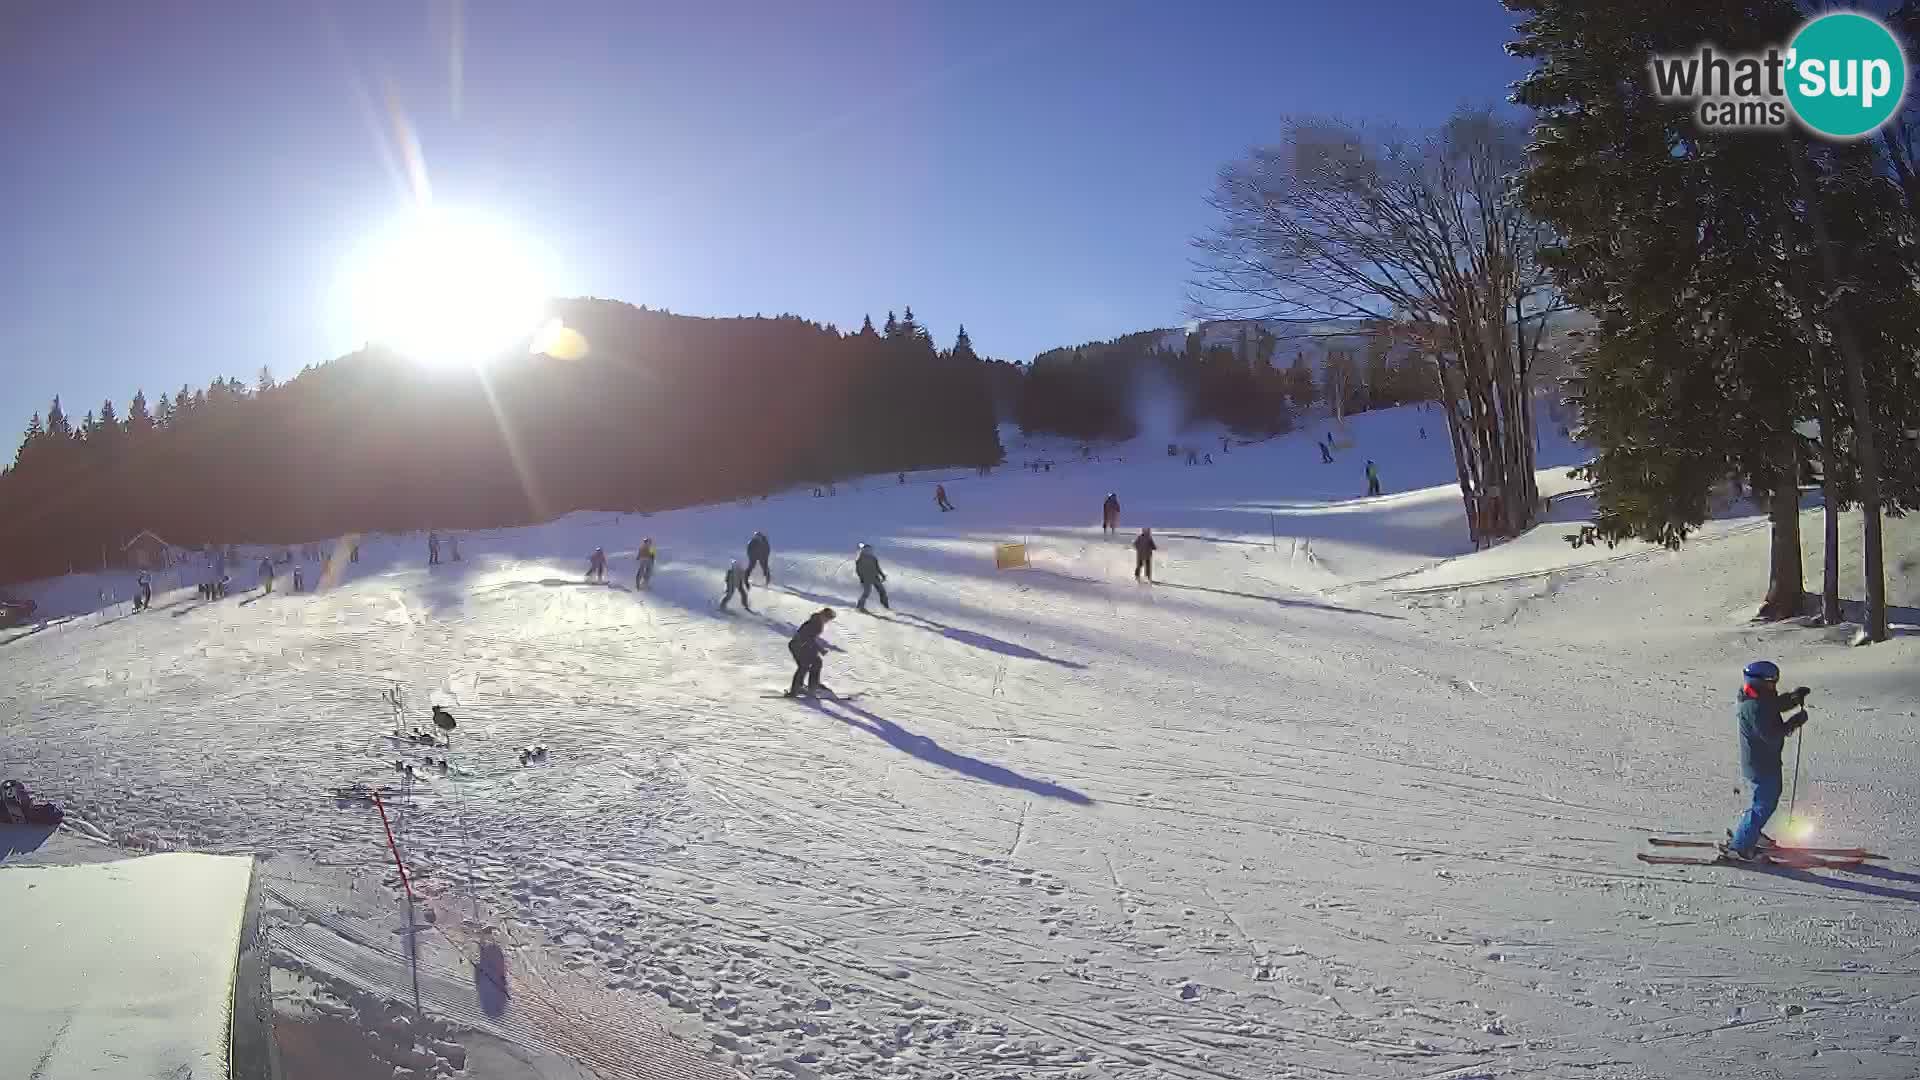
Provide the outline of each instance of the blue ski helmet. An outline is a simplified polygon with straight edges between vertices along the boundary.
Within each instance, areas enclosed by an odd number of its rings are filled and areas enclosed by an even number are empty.
[[[1779,679],[1780,673],[1778,666],[1773,662],[1765,660],[1758,660],[1748,664],[1743,670],[1743,676],[1749,680],[1761,680],[1774,681]]]

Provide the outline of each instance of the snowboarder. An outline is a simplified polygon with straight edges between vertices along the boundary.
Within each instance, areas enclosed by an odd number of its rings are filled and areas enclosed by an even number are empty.
[[[436,530],[429,533],[428,542],[429,566],[438,565],[440,561],[439,554],[439,538]]]
[[[819,636],[836,615],[832,608],[822,608],[803,623],[789,641],[789,651],[796,663],[796,669],[787,697],[812,696],[821,692],[822,656],[825,646]]]
[[[259,572],[263,589],[263,594],[272,592],[275,574],[273,561],[270,556],[263,556],[259,565]]]
[[[763,571],[763,584],[770,584],[771,576],[768,561],[770,554],[770,542],[763,531],[756,531],[747,544],[748,561],[745,574],[750,575],[756,565]]]
[[[737,594],[741,601],[743,608],[750,613],[753,611],[748,600],[749,586],[749,571],[743,571],[738,560],[733,560],[725,574],[726,591],[720,604],[721,610],[727,610],[730,601]]]
[[[587,579],[591,581],[605,582],[606,555],[603,548],[597,546],[591,554]]]
[[[1786,694],[1778,693],[1779,667],[1771,661],[1759,660],[1745,666],[1736,711],[1741,748],[1742,773],[1752,787],[1752,802],[1720,849],[1725,858],[1744,862],[1754,860],[1764,837],[1762,830],[1778,806],[1783,784],[1782,762],[1785,739],[1808,721],[1803,705],[1811,690],[1803,685]],[[1788,715],[1799,709],[1799,716],[1789,719]]]
[[[652,539],[648,537],[643,539],[636,556],[637,561],[636,588],[647,588],[650,584],[657,555]]]
[[[950,511],[954,509],[947,496],[943,484],[936,484],[935,496],[936,504],[941,511]]]
[[[1151,535],[1150,528],[1144,527],[1132,543],[1136,553],[1136,565],[1134,569],[1134,578],[1138,583],[1143,572],[1149,584],[1153,581],[1152,566],[1153,553],[1157,550],[1157,545]]]
[[[1110,492],[1103,503],[1103,532],[1107,534],[1113,533],[1117,527],[1118,518],[1120,513],[1120,504],[1115,493]]]
[[[1366,463],[1365,468],[1369,496],[1377,496],[1382,493],[1376,465],[1370,458]]]
[[[855,608],[863,613],[867,611],[866,601],[870,591],[877,593],[882,606],[890,610],[890,602],[884,584],[887,578],[869,543],[861,543],[855,562],[856,574],[863,587]]]

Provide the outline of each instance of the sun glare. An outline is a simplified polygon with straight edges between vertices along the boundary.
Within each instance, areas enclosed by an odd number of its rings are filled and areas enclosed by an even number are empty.
[[[548,294],[538,250],[501,223],[478,215],[435,208],[411,214],[377,237],[352,276],[353,307],[362,338],[382,343],[422,362],[440,365],[478,364],[534,334],[546,320]]]

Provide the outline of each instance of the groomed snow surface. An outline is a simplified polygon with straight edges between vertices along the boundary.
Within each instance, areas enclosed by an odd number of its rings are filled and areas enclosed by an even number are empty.
[[[366,540],[364,560],[316,595],[159,596],[150,614],[93,614],[9,639],[0,656],[8,723],[0,764],[105,831],[149,844],[267,853],[279,997],[289,970],[327,989],[334,1021],[390,1035],[400,1076],[445,1075],[480,1064],[450,1041],[469,1028],[545,1054],[541,1075],[817,1077],[1910,1077],[1920,1073],[1919,870],[1911,860],[1920,805],[1920,637],[1850,649],[1850,629],[1751,623],[1765,569],[1765,524],[1736,507],[1681,551],[1567,547],[1574,520],[1471,554],[1438,414],[1405,409],[1353,418],[1354,447],[1324,466],[1311,446],[1324,427],[1226,453],[1191,468],[1145,440],[1084,462],[1067,445],[1020,445],[989,479],[958,469],[648,517],[585,513],[542,527],[462,536],[463,561],[427,569],[419,537]],[[1797,804],[1818,842],[1867,846],[1892,858],[1852,870],[1780,871],[1644,866],[1633,857],[1651,833],[1718,838],[1742,805],[1731,706],[1741,664],[1765,655],[1815,692]],[[459,717],[449,777],[429,768],[394,822],[421,894],[412,933],[373,808],[329,794],[350,782],[402,786],[391,762],[438,754],[396,743],[384,694],[398,683],[414,726],[439,702]],[[792,674],[784,638],[820,605],[836,607],[825,681],[844,698],[809,705],[773,698]],[[775,579],[747,612],[717,612],[723,570],[757,527],[771,535]],[[851,558],[871,541],[889,572],[893,611],[855,612]],[[1917,530],[1889,523],[1893,600],[1914,607]],[[1134,584],[1129,543],[1143,524],[1159,539],[1154,585]],[[1542,487],[1567,492],[1577,447],[1546,446]],[[633,548],[650,534],[662,553],[651,591],[633,590]],[[995,571],[997,541],[1028,542],[1033,569]],[[1109,490],[1123,503],[1120,535],[1101,535],[1098,507]],[[588,551],[612,555],[608,585],[582,583]],[[1378,460],[1387,494],[1362,499],[1364,458]],[[1819,580],[1818,511],[1807,513],[1809,583]],[[957,511],[934,508],[933,481],[944,480]],[[1553,517],[1578,519],[1577,493]]]

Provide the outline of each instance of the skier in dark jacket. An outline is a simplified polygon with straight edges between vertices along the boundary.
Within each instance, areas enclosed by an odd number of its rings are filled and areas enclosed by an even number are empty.
[[[737,594],[745,610],[751,613],[753,611],[748,600],[749,587],[748,572],[742,569],[739,562],[735,560],[730,564],[725,576],[726,591],[720,604],[721,610],[726,610],[732,598]]]
[[[1120,513],[1120,506],[1116,493],[1109,493],[1103,504],[1103,532],[1110,534],[1117,529],[1117,524]]]
[[[866,612],[866,601],[870,591],[877,593],[882,606],[890,610],[890,602],[884,584],[886,576],[870,544],[862,543],[855,561],[856,574],[863,587],[855,609]]]
[[[1143,528],[1133,543],[1136,554],[1136,565],[1134,571],[1135,580],[1139,581],[1143,572],[1148,582],[1153,582],[1152,565],[1153,554],[1157,549],[1157,545],[1151,535],[1150,528]]]
[[[1752,802],[1720,849],[1726,858],[1744,861],[1753,861],[1764,838],[1762,830],[1777,808],[1783,786],[1782,763],[1785,740],[1808,720],[1803,707],[1810,690],[1802,685],[1786,695],[1778,692],[1779,668],[1774,662],[1762,660],[1751,663],[1743,670],[1744,683],[1738,697],[1736,713],[1740,738],[1742,771],[1752,788]]]
[[[810,696],[821,692],[822,656],[825,647],[820,637],[827,625],[835,619],[835,612],[830,608],[822,608],[804,622],[790,639],[789,650],[796,663],[796,670],[787,696],[794,697],[805,695]]]
[[[135,593],[133,606],[136,611],[148,609],[151,605],[152,593],[152,584],[150,574],[143,570],[139,575]]]
[[[590,556],[589,569],[587,575],[587,580],[605,581],[606,556],[603,548],[596,547]]]
[[[1365,467],[1365,471],[1368,487],[1368,496],[1377,496],[1382,493],[1377,468],[1373,460],[1367,460]]]
[[[763,584],[770,584],[771,576],[768,560],[770,555],[770,542],[764,532],[756,531],[747,544],[748,563],[746,569],[748,576],[757,565],[763,571]]]
[[[273,588],[275,573],[274,567],[271,557],[262,557],[260,564],[260,575],[264,593],[271,593]]]
[[[428,542],[429,566],[440,564],[439,541],[437,531],[429,533]]]

